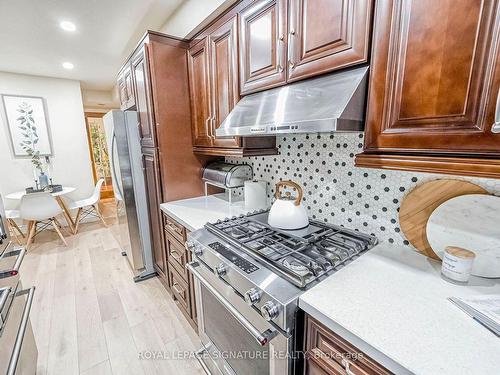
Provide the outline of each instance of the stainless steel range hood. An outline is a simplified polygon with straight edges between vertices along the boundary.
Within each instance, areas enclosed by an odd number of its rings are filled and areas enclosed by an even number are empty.
[[[363,131],[364,126],[364,117],[368,66],[334,73],[246,96],[239,102],[216,131],[216,136],[256,136],[295,133],[333,132]]]

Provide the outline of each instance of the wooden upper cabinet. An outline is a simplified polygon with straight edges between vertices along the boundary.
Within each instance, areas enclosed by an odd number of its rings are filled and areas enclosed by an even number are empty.
[[[212,134],[210,124],[212,120],[211,105],[209,70],[209,54],[208,39],[207,37],[188,50],[188,64],[189,76],[190,96],[192,116],[193,146],[212,146]]]
[[[368,62],[368,57],[371,27],[371,17],[373,0],[290,0],[289,4],[288,49],[288,81],[293,81],[324,73],[353,65]]]
[[[121,110],[127,110],[134,106],[135,102],[134,93],[134,88],[131,68],[129,64],[127,64],[118,75],[117,82],[119,91],[120,105]]]
[[[239,138],[233,137],[220,138],[216,137],[215,131],[222,123],[239,100],[238,67],[238,60],[237,17],[234,18],[220,27],[209,36],[210,66],[210,80],[212,103],[212,112],[211,125],[213,138],[211,143],[216,147],[240,147]]]
[[[365,152],[357,157],[356,165],[474,175],[500,177],[500,135],[491,131],[495,118],[495,110],[500,84],[500,68],[498,55],[500,18],[498,1],[446,0],[384,0],[378,1],[375,13],[372,58],[366,127]],[[490,163],[483,158],[490,158]]]
[[[139,121],[141,140],[141,145],[144,147],[156,147],[156,137],[155,126],[153,118],[152,100],[150,90],[150,79],[148,67],[148,54],[147,45],[144,45],[143,49],[139,50],[137,54],[133,57],[131,62],[133,75],[135,84],[135,99],[136,109]]]
[[[264,0],[254,3],[240,13],[239,33],[240,47],[240,73],[241,95],[281,85],[286,82],[286,59],[287,11],[287,0]]]

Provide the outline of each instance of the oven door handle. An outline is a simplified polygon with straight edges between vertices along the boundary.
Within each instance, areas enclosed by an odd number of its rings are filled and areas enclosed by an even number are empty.
[[[5,257],[16,256],[16,260],[14,265],[11,269],[5,270],[1,270],[0,273],[0,279],[14,276],[18,275],[20,267],[23,261],[24,257],[26,253],[26,249],[24,248],[18,248],[20,249],[13,250],[3,256]]]
[[[3,316],[7,316],[7,313],[3,311],[11,292],[12,288],[10,287],[2,287],[4,288],[0,288],[0,333],[2,330],[4,322],[3,317]]]
[[[16,368],[20,357],[23,339],[25,335],[29,322],[29,317],[34,296],[35,288],[34,286],[27,291],[28,295],[26,303],[23,312],[21,322],[15,342],[14,347],[9,364],[8,368],[7,375],[14,375],[16,372]]]
[[[206,289],[210,291],[216,298],[231,314],[254,338],[261,346],[265,346],[278,334],[277,330],[271,329],[261,332],[256,328],[235,308],[224,298],[222,294],[213,287],[200,273],[197,269],[200,265],[198,262],[193,261],[186,264],[186,267]]]

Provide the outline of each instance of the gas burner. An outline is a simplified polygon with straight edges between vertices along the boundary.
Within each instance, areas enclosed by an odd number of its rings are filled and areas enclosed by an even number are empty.
[[[274,228],[267,225],[267,212],[244,216],[205,225],[209,231],[233,244],[255,258],[259,259],[277,273],[297,286],[303,288],[323,275],[328,273],[356,257],[361,253],[373,247],[377,242],[376,238],[368,235],[337,226],[310,220],[310,225],[299,231],[285,231]]]
[[[306,274],[310,271],[309,270],[306,266],[301,263],[296,259],[292,258],[293,259],[287,258],[282,260],[282,264],[287,268],[295,272],[297,272]]]

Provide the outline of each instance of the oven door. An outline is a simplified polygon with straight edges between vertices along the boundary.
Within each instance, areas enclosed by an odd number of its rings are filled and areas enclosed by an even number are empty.
[[[13,300],[10,307],[8,315],[1,332],[0,337],[0,374],[4,375],[35,375],[37,366],[37,349],[29,317],[34,295],[35,286],[32,288],[15,292]],[[18,289],[22,289],[20,281]]]
[[[207,372],[214,374],[257,374],[261,375],[290,374],[292,366],[292,337],[265,320],[253,307],[247,305],[242,298],[232,287],[216,276],[209,267],[200,262],[192,262],[187,265],[194,277],[196,298],[199,334],[205,350],[196,354]]]

